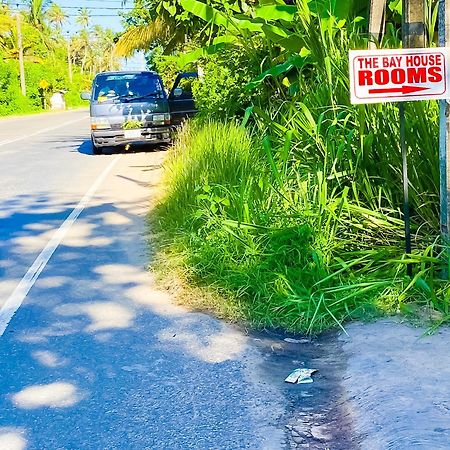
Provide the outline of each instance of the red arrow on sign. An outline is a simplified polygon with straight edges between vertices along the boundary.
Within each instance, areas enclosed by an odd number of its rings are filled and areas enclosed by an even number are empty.
[[[430,89],[431,88],[426,87],[410,86],[401,86],[403,87],[393,88],[389,88],[371,89],[369,90],[369,94],[380,94],[395,93],[399,93],[403,95],[422,91]]]

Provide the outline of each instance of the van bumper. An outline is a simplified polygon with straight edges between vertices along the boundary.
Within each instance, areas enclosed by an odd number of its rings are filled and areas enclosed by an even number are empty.
[[[129,144],[142,143],[152,143],[156,144],[163,143],[171,143],[172,127],[168,126],[166,127],[161,127],[147,128],[128,130],[92,130],[92,138],[93,142],[96,147],[102,147],[121,146]]]

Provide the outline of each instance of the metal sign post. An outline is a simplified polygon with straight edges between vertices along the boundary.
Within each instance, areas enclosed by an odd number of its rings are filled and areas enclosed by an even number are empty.
[[[403,209],[405,232],[405,252],[407,256],[411,254],[412,247],[411,240],[410,214],[409,197],[409,182],[408,171],[407,152],[406,131],[405,108],[405,103],[400,101],[399,106],[400,132],[400,141],[402,157],[404,202]],[[407,275],[412,277],[412,264],[407,264]]]
[[[440,170],[440,226],[441,230],[442,244],[445,250],[445,266],[442,274],[444,278],[448,278],[450,271],[449,232],[450,228],[450,207],[449,203],[450,171],[449,165],[450,161],[450,112],[448,100],[443,99],[440,103],[439,146]],[[450,0],[439,0],[439,45],[445,47],[450,43]]]
[[[402,36],[403,48],[414,48],[425,47],[426,43],[425,34],[425,0],[403,0],[402,5],[403,12],[402,21]],[[408,174],[406,134],[405,103],[399,103],[401,147],[403,170],[404,202],[404,209],[403,209],[405,225],[405,249],[406,255],[411,255],[411,238],[410,219],[409,196],[409,183]],[[412,277],[412,264],[407,264],[407,274]]]

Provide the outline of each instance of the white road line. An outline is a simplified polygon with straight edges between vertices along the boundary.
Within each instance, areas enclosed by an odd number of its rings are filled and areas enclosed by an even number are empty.
[[[81,121],[84,120],[90,116],[84,116],[84,117],[76,119],[76,120],[69,121],[54,127],[51,127],[40,130],[37,132],[8,140],[2,141],[0,141],[0,146],[2,146],[16,142],[22,140],[52,131]]]
[[[43,270],[56,250],[63,240],[74,223],[89,203],[102,183],[116,164],[120,159],[122,155],[118,155],[103,171],[89,190],[74,209],[41,252],[3,306],[0,310],[0,336],[2,336],[13,317],[21,305]]]

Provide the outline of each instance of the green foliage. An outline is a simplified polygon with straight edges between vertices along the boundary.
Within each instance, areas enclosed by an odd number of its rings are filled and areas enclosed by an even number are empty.
[[[64,64],[58,64],[52,61],[45,65],[28,62],[25,65],[26,76],[27,96],[25,97],[21,94],[20,87],[18,61],[0,61],[0,116],[14,114],[39,111],[44,108],[44,100],[42,91],[39,88],[39,84],[42,79],[49,83],[49,93],[55,90],[61,89],[66,91],[66,103],[68,107],[74,107],[83,105],[79,95],[80,91],[90,82],[89,78],[84,77],[78,72],[74,74],[74,80],[71,84],[68,79],[67,69]],[[48,105],[48,97],[46,100]]]
[[[209,0],[207,5],[193,0],[136,0],[132,11],[124,15],[125,32],[120,37],[117,48],[118,55],[129,56],[137,49],[150,51],[156,46],[162,46],[164,54],[168,55],[177,48],[182,47],[188,41],[208,42],[215,37],[218,31],[214,20],[217,15],[226,21],[226,17],[238,13],[244,13],[250,11],[253,1],[239,0]],[[206,26],[203,20],[209,21],[211,11],[213,15],[211,23]]]
[[[149,60],[149,69],[154,70],[160,74],[163,80],[164,86],[170,90],[177,76],[181,72],[190,70],[195,71],[197,67],[191,66],[181,67],[179,63],[179,57],[175,55],[164,55],[162,47],[157,47],[150,53]]]
[[[260,72],[258,66],[249,63],[246,52],[241,49],[236,49],[233,51],[224,50],[220,55],[214,55],[199,62],[204,74],[203,79],[196,81],[193,85],[193,93],[201,115],[205,117],[224,118],[236,115],[242,115],[246,107],[252,104],[253,99],[264,102],[265,94],[260,90],[250,93],[243,88]]]
[[[80,11],[81,22],[84,29],[69,43],[61,36],[61,25],[67,18],[64,12],[55,2],[47,7],[47,3],[40,0],[29,1],[29,9],[21,13],[27,96],[23,96],[20,90],[17,40],[17,22],[8,6],[0,4],[0,115],[16,114],[43,110],[49,103],[49,98],[56,89],[66,91],[66,105],[71,108],[83,104],[79,96],[80,91],[88,89],[94,74],[98,71],[116,67],[117,61],[112,55],[114,33],[97,26],[87,30],[89,19],[87,11]],[[68,49],[69,44],[71,48],[71,57],[73,65],[72,81],[69,80]],[[49,86],[45,89],[39,88],[41,81]]]
[[[216,17],[210,18],[226,33],[234,33],[237,42],[218,53],[199,60],[207,76],[194,88],[201,111],[219,118],[241,112],[246,105],[242,93],[264,92],[264,96],[255,95],[246,111],[244,122],[249,131],[232,123],[194,123],[182,132],[166,166],[168,191],[157,212],[165,251],[182,255],[182,264],[197,283],[216,286],[229,297],[235,298],[246,317],[258,326],[280,326],[297,331],[316,332],[334,325],[341,326],[347,320],[376,313],[410,312],[415,303],[431,308],[442,323],[449,320],[449,283],[439,279],[442,249],[439,245],[438,202],[438,108],[436,102],[414,102],[407,106],[407,141],[410,165],[413,248],[412,255],[404,255],[403,238],[401,153],[398,144],[398,108],[394,105],[349,105],[348,49],[366,47],[365,22],[344,9],[348,2],[311,2],[301,0],[294,20],[278,20],[262,11],[258,19],[240,16],[229,26]],[[389,29],[382,45],[400,46],[396,29]],[[249,42],[245,21],[261,25],[261,31]],[[286,43],[289,35],[302,44],[300,58]],[[246,67],[239,83],[234,78],[234,60],[237,68]],[[406,276],[406,264],[413,264],[414,278]],[[183,4],[195,5],[199,17],[205,14],[196,3],[185,0]],[[277,14],[289,14],[283,7]]]
[[[137,129],[142,128],[143,124],[142,121],[129,119],[124,122],[123,129],[126,130]]]
[[[346,238],[353,233],[360,233],[359,225],[365,221],[368,228],[360,240],[377,239],[380,232],[395,239],[401,235],[402,221],[388,219],[380,212],[367,211],[350,204],[348,190],[340,196],[334,191],[330,191],[330,184],[321,172],[305,176],[302,180],[288,179],[274,172],[274,161],[268,154],[264,159],[262,151],[245,130],[235,124],[210,123],[195,125],[183,131],[166,165],[166,197],[158,209],[159,229],[164,235],[164,247],[171,252],[179,252],[184,256],[183,264],[191,268],[191,279],[201,283],[212,283],[227,295],[239,297],[239,305],[248,320],[258,326],[282,326],[291,330],[315,332],[355,315],[371,305],[369,299],[391,295],[393,290],[402,290],[393,280],[372,277],[374,260],[381,267],[387,265],[386,258],[400,259],[401,250],[397,245],[390,249],[384,247],[375,252],[362,250],[349,261],[344,259],[344,251],[354,252]],[[351,267],[367,265],[366,276],[349,274]]]
[[[211,193],[211,186],[228,185],[235,187],[239,186],[244,179],[258,173],[258,168],[261,164],[253,149],[253,143],[245,130],[239,127],[233,122],[225,124],[210,121],[203,125],[194,123],[180,132],[179,138],[170,153],[167,169],[169,194],[166,204],[167,210],[170,210],[176,220],[181,217],[181,213],[187,208],[190,212],[195,212],[198,202],[202,203],[206,192]]]

